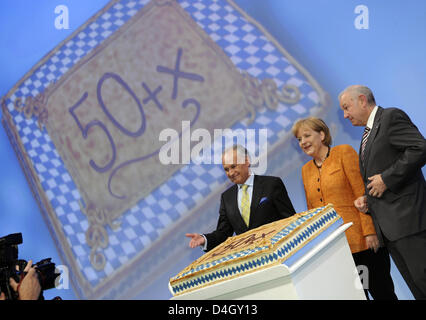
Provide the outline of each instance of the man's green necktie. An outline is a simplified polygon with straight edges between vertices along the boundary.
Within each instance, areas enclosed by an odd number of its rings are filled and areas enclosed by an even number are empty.
[[[247,192],[248,185],[242,185],[242,191],[243,191],[241,203],[241,212],[243,219],[248,227],[249,224],[250,212],[250,204],[248,190]]]

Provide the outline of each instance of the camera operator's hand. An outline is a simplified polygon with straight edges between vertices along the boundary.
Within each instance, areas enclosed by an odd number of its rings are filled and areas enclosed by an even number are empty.
[[[23,279],[22,278],[18,285],[13,278],[10,279],[10,285],[15,292],[18,292],[19,300],[38,300],[41,290],[41,286],[38,277],[36,269],[32,265],[32,260],[29,260],[24,270],[26,274]]]

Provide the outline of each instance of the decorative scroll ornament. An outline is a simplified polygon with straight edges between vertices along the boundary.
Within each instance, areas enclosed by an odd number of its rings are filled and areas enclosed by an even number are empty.
[[[299,88],[294,85],[283,85],[280,92],[278,89],[276,82],[271,78],[267,78],[260,80],[251,76],[244,70],[242,73],[243,78],[242,87],[245,97],[245,108],[249,114],[249,123],[253,122],[255,118],[256,110],[259,110],[265,107],[274,111],[278,106],[279,102],[290,104],[295,104],[300,101],[301,95]]]
[[[87,216],[89,223],[89,227],[86,232],[86,242],[91,249],[90,256],[90,261],[93,267],[97,270],[103,270],[105,266],[106,262],[105,256],[102,252],[98,251],[99,248],[104,249],[108,247],[109,243],[108,233],[104,227],[108,224],[113,231],[117,230],[120,226],[121,222],[115,222],[111,221],[111,217],[107,214],[106,210],[93,208],[84,208],[80,200],[79,203],[82,212]]]
[[[46,107],[47,103],[48,89],[47,87],[44,91],[36,95],[35,97],[31,96],[26,97],[24,103],[22,98],[18,97],[14,102],[14,107],[17,112],[25,114],[23,115],[28,119],[34,116],[37,120],[37,124],[40,130],[42,131],[48,118],[48,111]]]

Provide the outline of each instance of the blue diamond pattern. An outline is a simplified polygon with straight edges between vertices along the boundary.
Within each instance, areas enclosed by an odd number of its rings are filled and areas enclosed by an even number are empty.
[[[198,189],[193,185],[194,177],[200,177],[209,187],[200,191],[204,196],[216,190],[212,186],[222,186],[227,182],[220,165],[214,166],[211,170],[199,173],[196,165],[191,164],[179,171],[167,182],[152,192],[150,196],[142,200],[122,215],[120,230],[108,231],[109,238],[114,237],[116,241],[108,247],[107,263],[104,270],[95,270],[89,261],[90,249],[85,240],[85,234],[88,228],[87,217],[82,213],[78,204],[82,199],[80,192],[64,164],[46,130],[40,131],[34,118],[27,119],[13,108],[17,98],[24,98],[42,93],[51,83],[59,81],[63,75],[96,47],[101,44],[147,4],[150,0],[122,0],[116,2],[103,14],[83,28],[65,43],[54,49],[56,51],[15,88],[4,102],[11,116],[12,126],[5,128],[16,149],[19,144],[13,137],[12,131],[19,137],[25,152],[35,172],[36,178],[29,180],[33,190],[38,191],[36,180],[41,183],[43,193],[49,202],[49,208],[42,207],[43,215],[48,218],[53,215],[57,220],[54,226],[61,229],[54,232],[64,234],[65,240],[59,245],[65,248],[70,248],[71,253],[61,249],[67,265],[78,265],[85,279],[83,287],[87,287],[86,283],[93,288],[106,281],[128,261],[134,259],[137,254],[145,251],[156,241],[164,235],[164,231],[182,218],[184,214],[196,206],[198,200],[191,196]],[[225,0],[178,0],[179,4],[192,18],[221,48],[235,64],[237,68],[259,79],[272,78],[280,88],[285,84],[295,84],[301,92],[301,99],[297,105],[297,110],[282,103],[276,110],[267,110],[259,112],[252,124],[236,123],[231,129],[261,128],[268,127],[269,132],[268,143],[273,148],[282,135],[289,132],[292,124],[297,118],[308,116],[312,109],[320,105],[318,93],[301,71],[294,67],[274,43],[268,40],[261,31]],[[185,191],[188,196],[182,199],[164,194],[161,187],[167,187],[176,192],[180,190]],[[126,251],[124,246],[129,240],[126,234],[132,231],[139,236],[131,242],[135,249],[130,252]],[[171,205],[167,210],[161,208],[158,203],[167,198]],[[39,203],[43,203],[39,194],[34,194]],[[30,178],[32,173],[24,167]],[[181,185],[180,182],[187,180],[187,184]]]

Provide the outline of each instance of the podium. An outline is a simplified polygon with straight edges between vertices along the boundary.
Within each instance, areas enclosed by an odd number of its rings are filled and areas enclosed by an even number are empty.
[[[184,300],[191,299],[195,300],[216,299],[226,300],[230,299],[287,300],[301,299],[306,300],[328,299],[337,300],[362,300],[366,299],[359,276],[346,239],[344,231],[353,224],[349,223],[323,233],[314,241],[306,245],[302,255],[295,255],[281,264],[277,265],[204,287],[173,297],[174,300]],[[173,294],[172,287],[168,285]]]

